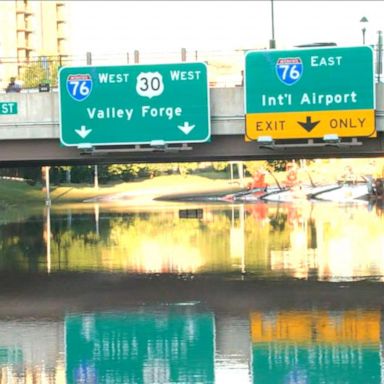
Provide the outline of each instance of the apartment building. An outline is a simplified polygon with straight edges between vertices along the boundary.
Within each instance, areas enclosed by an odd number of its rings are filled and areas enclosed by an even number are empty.
[[[20,81],[23,72],[27,66],[39,60],[44,63],[48,61],[51,57],[65,57],[68,53],[66,24],[67,16],[66,1],[42,0],[4,0],[0,2],[0,88],[4,89],[13,75]]]

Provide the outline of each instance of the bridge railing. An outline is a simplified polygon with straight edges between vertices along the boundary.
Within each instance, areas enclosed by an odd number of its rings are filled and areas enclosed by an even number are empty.
[[[244,54],[247,50],[243,49],[223,51],[188,50],[182,47],[179,51],[161,52],[133,50],[135,51],[106,54],[96,54],[89,52],[83,55],[72,55],[42,56],[21,60],[14,58],[0,58],[0,73],[13,73],[24,90],[37,90],[41,84],[49,84],[49,89],[57,87],[57,76],[60,66],[109,65],[144,64],[151,64],[190,61],[203,61],[208,65],[209,87],[234,87],[243,85]],[[379,45],[374,47],[375,51],[375,61],[376,82],[384,81],[382,73],[382,49]],[[4,91],[9,79],[2,79],[7,80],[0,89]]]
[[[0,67],[3,73],[9,73],[16,77],[23,90],[29,90],[38,89],[40,84],[49,84],[49,88],[53,88],[57,87],[57,76],[59,68],[63,66],[75,66],[96,65],[100,66],[107,65],[152,64],[189,61],[203,61],[208,65],[209,83],[210,87],[232,87],[242,85],[242,69],[244,66],[244,50],[228,51],[203,51],[180,49],[182,50],[171,52],[149,52],[136,50],[131,52],[108,54],[95,54],[88,52],[82,56],[76,55],[41,56],[22,60],[15,58],[0,58]],[[9,79],[3,79],[4,82],[2,88],[3,93],[8,83]]]

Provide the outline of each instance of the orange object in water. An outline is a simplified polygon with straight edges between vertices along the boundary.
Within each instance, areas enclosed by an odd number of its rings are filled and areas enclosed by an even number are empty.
[[[254,175],[251,183],[249,183],[248,188],[251,189],[261,188],[265,188],[269,185],[265,182],[265,173],[261,171],[257,171]]]
[[[288,163],[286,167],[287,172],[286,181],[286,186],[291,187],[295,186],[298,182],[297,167],[296,163]]]

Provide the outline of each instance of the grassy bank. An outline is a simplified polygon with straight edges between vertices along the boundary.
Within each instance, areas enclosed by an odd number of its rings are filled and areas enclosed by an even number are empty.
[[[110,184],[100,184],[98,188],[88,184],[63,184],[59,186],[51,186],[51,200],[53,205],[77,203],[85,200],[106,198],[110,195],[128,193],[136,193],[152,191],[154,196],[179,194],[184,195],[202,193],[207,194],[226,191],[230,192],[240,190],[242,186],[238,183],[231,181],[229,176],[222,172],[216,172],[212,174],[168,175],[145,180]],[[346,172],[347,166],[353,169],[355,174],[379,174],[384,172],[384,160],[350,159],[333,159],[320,162],[316,161],[299,173],[300,182],[308,183],[313,180],[316,185],[336,182]],[[0,209],[33,205],[40,206],[45,204],[46,192],[43,185],[32,186],[22,181],[0,179]],[[276,185],[276,179],[283,185],[287,176],[285,172],[277,172],[266,175],[266,182],[270,185]],[[250,178],[244,180],[244,186],[252,179]]]
[[[37,203],[43,203],[45,199],[45,193],[42,189],[37,186],[31,186],[26,183],[27,182],[8,180],[0,180],[0,207],[13,206],[18,206],[26,204]]]
[[[92,185],[87,184],[72,184],[56,186],[51,187],[50,195],[52,204],[61,204],[81,202],[85,200],[99,198],[122,193],[140,193],[140,191],[152,191],[154,195],[170,195],[174,193],[180,194],[197,193],[210,193],[231,191],[235,191],[241,189],[240,183],[232,182],[227,179],[211,179],[206,177],[193,175],[184,176],[176,175],[161,176],[146,180],[103,185],[96,188]],[[0,180],[0,207],[4,208],[9,207],[19,207],[23,205],[37,205],[44,204],[46,197],[46,192],[42,185],[30,186],[26,182],[9,180]]]

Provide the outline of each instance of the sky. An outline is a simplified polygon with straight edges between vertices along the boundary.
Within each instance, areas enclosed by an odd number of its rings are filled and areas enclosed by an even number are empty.
[[[274,34],[277,49],[291,49],[296,45],[320,42],[334,42],[339,46],[352,46],[361,45],[363,41],[361,19],[365,16],[368,20],[366,24],[366,44],[377,44],[378,30],[384,30],[384,1],[347,1],[326,0],[320,1],[261,0],[253,1],[131,1],[76,1],[68,1],[70,13],[69,28],[71,35],[73,53],[81,55],[88,51],[97,54],[128,52],[135,50],[158,52],[176,51],[183,47],[189,50],[215,50],[255,49],[268,48],[272,35],[272,3],[274,14]]]

